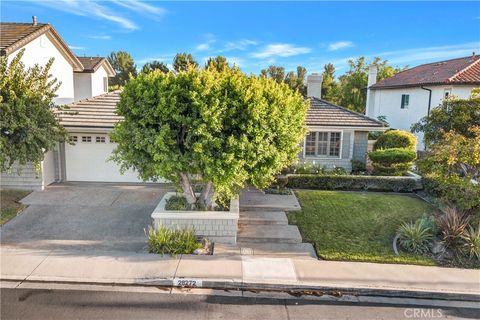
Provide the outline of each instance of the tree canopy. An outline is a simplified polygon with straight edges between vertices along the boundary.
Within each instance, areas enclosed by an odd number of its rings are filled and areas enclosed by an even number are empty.
[[[285,74],[285,68],[280,66],[271,65],[266,69],[262,69],[260,73],[261,77],[272,79],[278,83],[284,83],[288,85],[291,89],[299,92],[304,96],[306,96],[306,85],[305,83],[307,71],[303,66],[297,66],[296,72],[291,71]]]
[[[443,100],[441,104],[430,111],[430,115],[424,117],[418,122],[412,125],[412,132],[423,132],[425,145],[428,147],[443,140],[444,135],[450,131],[454,131],[468,138],[472,138],[473,134],[469,129],[476,126],[480,126],[480,96],[474,94],[468,99],[460,99],[453,97]]]
[[[229,66],[228,62],[226,58],[222,56],[218,56],[216,57],[212,57],[208,59],[205,65],[205,68],[215,68],[220,72],[225,68],[229,68]]]
[[[155,60],[154,61],[148,62],[143,65],[141,72],[144,73],[149,73],[153,71],[153,70],[157,70],[157,69],[164,73],[168,73],[169,72],[169,68],[168,67],[165,63]]]
[[[63,141],[66,137],[66,132],[60,124],[54,113],[55,106],[52,101],[58,88],[62,84],[49,77],[49,72],[54,60],[50,59],[44,67],[36,65],[32,68],[26,68],[21,61],[24,52],[23,48],[9,64],[6,56],[0,57],[0,141],[0,155],[1,171],[5,171],[11,168],[16,160],[21,166],[29,162],[38,163],[43,160],[44,153],[55,148],[56,142]]]
[[[210,189],[214,190],[215,197],[229,199],[248,183],[261,188],[267,186],[278,172],[296,160],[306,129],[304,121],[308,105],[301,95],[289,89],[286,85],[261,77],[247,76],[235,68],[223,68],[220,72],[217,68],[197,69],[192,68],[177,74],[170,73],[166,74],[156,71],[149,74],[142,74],[126,84],[116,111],[125,119],[117,124],[112,135],[119,145],[114,152],[114,159],[120,164],[122,169],[134,168],[143,180],[167,179],[181,186],[190,204],[199,203],[208,206],[213,198]],[[205,184],[201,196],[197,197],[192,191],[191,183],[192,177],[200,177]]]
[[[333,64],[329,63],[324,66],[322,85],[322,89],[321,94],[323,99],[332,103],[337,104],[339,103],[339,95],[340,87],[335,77],[335,68]]]
[[[136,66],[133,59],[129,53],[125,51],[119,51],[115,52],[112,52],[107,58],[112,66],[116,73],[112,80],[110,81],[111,85],[123,86],[131,77],[135,77],[137,74]]]
[[[192,54],[188,53],[177,53],[175,57],[174,58],[173,65],[173,69],[177,72],[186,71],[190,68],[197,68],[198,66],[198,62],[194,60]]]

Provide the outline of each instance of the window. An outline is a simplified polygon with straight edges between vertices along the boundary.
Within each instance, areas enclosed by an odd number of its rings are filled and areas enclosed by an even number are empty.
[[[310,157],[340,157],[341,141],[341,132],[309,132],[306,137],[305,146],[305,156]]]
[[[106,141],[105,137],[101,136],[96,136],[96,143],[105,143]]]
[[[402,94],[401,103],[401,109],[404,109],[408,107],[409,103],[409,94]]]
[[[104,92],[108,92],[108,77],[103,77],[103,90]]]
[[[444,98],[447,98],[451,96],[451,93],[452,89],[444,89]]]
[[[75,142],[75,144],[78,140],[78,137],[76,136],[71,136],[70,139],[71,142]]]
[[[90,142],[92,141],[91,136],[82,136],[82,142]]]

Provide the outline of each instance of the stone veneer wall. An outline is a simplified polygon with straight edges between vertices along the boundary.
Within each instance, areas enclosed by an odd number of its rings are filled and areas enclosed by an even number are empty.
[[[214,242],[232,244],[236,244],[239,214],[239,199],[232,199],[230,206],[230,211],[183,211],[165,210],[166,200],[177,193],[172,192],[168,192],[162,199],[155,209],[151,216],[156,230],[161,224],[172,229],[179,228],[183,229],[188,228],[192,228],[197,236],[205,237]]]

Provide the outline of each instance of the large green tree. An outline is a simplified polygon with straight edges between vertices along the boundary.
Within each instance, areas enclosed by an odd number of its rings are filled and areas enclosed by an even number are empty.
[[[110,81],[111,85],[123,86],[129,79],[136,76],[137,74],[136,66],[133,59],[129,53],[125,51],[119,51],[115,52],[112,52],[107,58],[112,66],[116,73],[112,80]]]
[[[54,113],[55,107],[52,101],[58,88],[62,84],[48,76],[54,59],[50,59],[44,67],[36,65],[32,68],[26,68],[21,61],[24,52],[24,48],[9,64],[6,56],[0,57],[0,159],[1,171],[7,171],[17,161],[20,165],[24,165],[28,162],[38,163],[43,160],[44,153],[55,148],[56,142],[63,141],[66,137],[66,132],[60,124]]]
[[[154,61],[148,62],[143,65],[141,72],[144,73],[149,73],[153,71],[154,70],[159,70],[162,72],[167,73],[169,72],[169,68],[168,67],[165,63],[155,60]]]
[[[226,58],[222,56],[219,56],[215,57],[210,57],[207,61],[205,65],[205,68],[215,68],[219,71],[221,71],[225,68],[229,68],[229,66],[228,62]]]
[[[260,76],[266,78],[272,79],[278,83],[284,83],[288,85],[291,89],[300,92],[304,97],[306,94],[306,89],[305,80],[307,72],[306,68],[301,66],[297,66],[296,72],[291,71],[286,74],[285,72],[285,68],[280,66],[271,65],[266,69],[262,69],[260,72]]]
[[[418,122],[413,124],[411,128],[412,132],[423,132],[425,145],[429,147],[443,140],[445,134],[451,131],[453,131],[466,137],[471,138],[473,134],[469,129],[475,126],[480,127],[480,96],[475,95],[468,99],[460,99],[453,97],[448,99],[444,99],[441,104],[430,111],[430,115],[424,117]]]
[[[333,64],[329,63],[324,65],[324,70],[322,75],[323,77],[322,84],[322,88],[321,95],[324,100],[337,104],[339,103],[339,95],[340,87],[337,80],[335,78],[335,68]]]
[[[366,100],[366,91],[368,83],[368,71],[369,65],[364,57],[360,57],[354,60],[352,59],[348,60],[349,69],[345,74],[339,77],[340,85],[340,93],[339,104],[354,111],[361,112],[365,112]],[[387,63],[389,62],[378,57],[375,57],[371,64],[377,66],[377,81],[379,81],[392,76],[402,70],[405,68],[392,67]]]
[[[188,69],[193,68],[197,68],[198,66],[198,62],[194,60],[192,54],[188,53],[177,53],[173,61],[173,69],[177,72],[187,71]]]
[[[118,145],[114,153],[114,159],[120,164],[122,169],[134,168],[144,180],[168,179],[181,187],[190,205],[198,204],[208,207],[219,194],[222,199],[229,199],[248,183],[261,188],[267,186],[278,172],[296,160],[306,129],[304,120],[308,106],[301,95],[274,81],[262,77],[246,76],[237,68],[224,68],[219,72],[217,68],[197,69],[191,68],[179,74],[155,72],[142,75],[126,84],[116,111],[125,119],[116,125],[112,135]],[[205,184],[199,198],[192,191],[192,177],[200,177]]]

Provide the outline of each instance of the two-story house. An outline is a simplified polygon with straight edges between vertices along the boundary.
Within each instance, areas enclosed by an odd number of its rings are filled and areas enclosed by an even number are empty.
[[[400,72],[389,78],[377,82],[377,71],[375,66],[370,67],[368,78],[368,88],[366,110],[366,115],[374,118],[385,116],[388,123],[394,128],[410,131],[411,125],[417,122],[423,117],[428,116],[431,109],[441,104],[443,99],[450,96],[455,96],[461,98],[469,98],[472,89],[480,85],[480,57],[476,55],[471,56],[426,64],[425,64]],[[416,134],[418,141],[417,148],[421,151],[424,147],[422,134]]]
[[[27,68],[37,64],[43,67],[52,57],[54,60],[49,72],[52,78],[56,78],[61,84],[57,91],[53,102],[58,105],[70,104],[80,100],[107,93],[108,89],[108,77],[114,76],[115,72],[107,60],[101,57],[77,57],[50,24],[37,23],[37,19],[34,16],[31,23],[0,23],[0,56],[6,56],[9,63],[23,50],[21,61]],[[18,167],[14,167],[11,171],[0,173],[0,185],[4,187],[34,189],[40,189],[49,184],[60,179],[62,153],[60,147],[56,150],[46,153],[41,165],[41,169],[37,170],[33,164],[27,164],[21,168],[20,174],[18,174]]]

